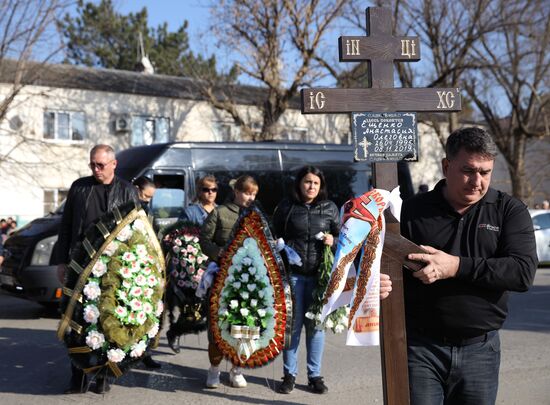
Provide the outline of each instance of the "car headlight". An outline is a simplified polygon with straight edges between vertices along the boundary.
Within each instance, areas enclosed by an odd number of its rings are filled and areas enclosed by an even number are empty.
[[[52,236],[41,240],[37,243],[32,256],[31,265],[36,266],[45,266],[49,265],[52,252],[54,246],[58,239],[58,235],[54,235]]]

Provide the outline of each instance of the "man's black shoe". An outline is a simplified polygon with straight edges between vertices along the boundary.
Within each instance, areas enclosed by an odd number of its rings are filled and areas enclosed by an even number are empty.
[[[324,393],[328,392],[328,387],[324,384],[323,377],[318,376],[320,377],[315,377],[309,378],[308,387],[315,393],[322,394],[326,394]]]
[[[145,366],[150,369],[157,369],[161,368],[161,364],[158,362],[152,359],[151,355],[145,355],[147,356],[143,357],[142,361]]]
[[[167,336],[168,344],[172,350],[176,353],[180,353],[179,342],[180,337],[179,336],[175,336],[169,329],[167,332]]]
[[[294,388],[295,384],[295,377],[289,374],[285,374],[283,378],[283,382],[281,384],[278,389],[278,392],[282,394],[288,394],[292,392]]]
[[[103,394],[109,392],[111,388],[110,384],[107,378],[96,378],[96,383],[94,392],[98,394]]]

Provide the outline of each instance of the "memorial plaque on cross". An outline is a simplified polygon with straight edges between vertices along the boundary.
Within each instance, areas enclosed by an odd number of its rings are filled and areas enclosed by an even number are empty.
[[[367,61],[370,65],[368,71],[371,88],[349,89],[312,88],[301,90],[302,114],[380,112],[450,112],[462,110],[459,88],[394,88],[394,76],[393,65],[395,61],[420,61],[420,43],[418,37],[394,37],[391,10],[378,7],[371,7],[366,10],[366,28],[368,37],[340,37],[339,42],[340,61]],[[386,238],[380,271],[391,276],[393,290],[389,297],[381,303],[381,339],[382,371],[385,404],[398,405],[409,405],[409,392],[404,307],[402,265],[406,265],[414,270],[419,268],[418,264],[407,263],[406,254],[413,252],[422,252],[421,248],[400,236],[399,222],[386,213]],[[397,174],[397,163],[373,163],[374,187],[391,190],[398,185]]]

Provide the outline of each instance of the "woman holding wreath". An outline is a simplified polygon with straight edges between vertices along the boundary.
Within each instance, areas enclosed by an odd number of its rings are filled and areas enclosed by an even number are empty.
[[[217,196],[218,186],[216,178],[213,175],[209,174],[199,178],[196,184],[196,201],[192,204],[186,207],[180,217],[178,222],[190,223],[200,227],[208,216],[216,206],[215,200]],[[180,353],[180,345],[179,341],[182,333],[181,326],[181,317],[186,315],[181,312],[178,315],[176,309],[178,305],[178,298],[170,287],[167,291],[167,298],[169,310],[169,317],[170,325],[167,334],[167,340],[171,349],[176,353]]]
[[[304,318],[312,302],[312,297],[319,280],[319,269],[322,260],[324,245],[333,246],[339,231],[339,213],[335,204],[327,198],[326,182],[322,171],[312,166],[305,166],[298,171],[290,199],[282,200],[274,211],[273,225],[276,236],[283,238],[286,244],[297,252],[301,259],[301,266],[290,264],[287,269],[293,289],[294,307],[294,319],[290,347],[283,352],[284,370],[283,382],[279,387],[279,393],[288,394],[293,390],[298,369],[298,351],[302,326],[306,324],[306,338],[308,385],[313,392],[322,394],[328,391],[321,375],[321,365],[324,346],[324,330],[315,329],[311,320]],[[318,233],[325,234],[319,238]]]
[[[241,209],[252,206],[259,189],[258,184],[254,178],[248,175],[241,175],[234,183],[230,183],[234,192],[234,196],[231,201],[215,208],[209,215],[201,227],[200,238],[200,243],[203,253],[207,255],[211,261],[218,262],[223,254],[223,249],[229,240],[232,230],[238,219]],[[220,382],[219,378],[220,374],[219,369],[219,365],[224,357],[214,342],[209,331],[209,342],[208,353],[211,366],[208,371],[206,386],[208,388],[217,388]],[[240,367],[233,366],[230,372],[230,383],[233,387],[240,388],[246,387],[247,383],[243,375]]]

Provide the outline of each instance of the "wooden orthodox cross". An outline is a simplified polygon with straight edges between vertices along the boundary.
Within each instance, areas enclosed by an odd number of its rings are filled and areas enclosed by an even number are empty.
[[[302,113],[309,114],[367,112],[416,112],[420,111],[449,112],[462,110],[459,88],[394,88],[393,61],[420,61],[420,43],[418,37],[393,37],[391,12],[386,8],[367,8],[366,28],[368,36],[364,37],[352,36],[339,38],[340,61],[368,61],[371,88],[348,89],[311,88],[301,90],[302,106]],[[387,299],[381,302],[381,341],[382,373],[384,392],[384,403],[388,405],[409,405],[409,392],[404,307],[402,265],[406,260],[404,253],[421,249],[400,236],[399,222],[387,215],[386,244],[381,265],[381,272],[389,274],[392,280],[393,291]],[[398,185],[396,163],[383,162],[373,164],[374,186],[382,189],[391,190]],[[368,144],[365,137],[362,146],[366,149]]]

